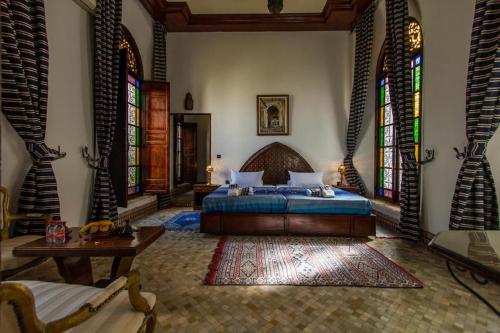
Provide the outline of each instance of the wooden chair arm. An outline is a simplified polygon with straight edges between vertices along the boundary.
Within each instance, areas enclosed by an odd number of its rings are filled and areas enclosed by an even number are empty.
[[[152,311],[152,310],[146,300],[140,293],[140,274],[136,271],[131,271],[127,277],[123,276],[117,279],[106,288],[96,297],[91,301],[85,304],[77,311],[63,318],[46,324],[46,333],[57,333],[65,331],[82,323],[97,313],[104,305],[112,300],[119,292],[128,288],[129,299],[131,304],[135,311],[141,312],[148,316]]]
[[[153,309],[152,310],[147,301],[140,293],[141,286],[140,283],[140,275],[138,271],[134,270],[129,273],[128,278],[128,289],[129,299],[133,307],[137,312],[141,312],[147,315],[151,313]]]
[[[4,282],[0,286],[0,303],[6,303],[14,307],[14,308],[21,331],[26,332],[41,333],[45,332],[45,326],[43,322],[39,320],[36,314],[33,295],[27,286],[17,283]]]

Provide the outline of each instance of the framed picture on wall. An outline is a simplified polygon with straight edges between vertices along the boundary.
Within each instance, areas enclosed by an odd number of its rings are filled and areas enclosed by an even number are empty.
[[[261,136],[268,135],[289,135],[289,95],[257,95],[257,135]]]

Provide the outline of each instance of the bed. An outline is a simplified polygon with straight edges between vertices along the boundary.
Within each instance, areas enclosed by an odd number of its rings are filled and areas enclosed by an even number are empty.
[[[304,195],[305,189],[287,187],[280,184],[287,184],[289,170],[297,172],[315,172],[301,155],[286,145],[275,142],[261,149],[249,158],[239,171],[247,172],[264,170],[263,181],[266,187],[256,188],[254,196],[227,197],[227,187],[218,188],[204,199],[201,219],[200,232],[214,234],[248,234],[271,235],[301,235],[363,237],[375,235],[375,217],[372,213],[371,204],[369,200],[356,194],[335,188],[336,198],[324,198],[308,197]]]

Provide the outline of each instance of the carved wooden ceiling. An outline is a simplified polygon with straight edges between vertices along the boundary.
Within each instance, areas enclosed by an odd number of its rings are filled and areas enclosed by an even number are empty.
[[[218,0],[186,0],[189,2],[177,2],[162,0],[140,0],[153,18],[163,23],[168,32],[210,32],[223,31],[227,32],[246,31],[315,31],[352,30],[358,18],[373,0],[290,0],[284,2],[284,9],[281,14],[275,15],[267,13],[267,1],[257,0],[234,6],[229,9],[224,9],[224,4],[230,4],[236,1]],[[261,1],[264,8],[259,10]]]

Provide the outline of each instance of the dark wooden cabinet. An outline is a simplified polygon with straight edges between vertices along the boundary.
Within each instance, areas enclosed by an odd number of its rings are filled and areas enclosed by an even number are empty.
[[[217,189],[217,188],[221,186],[222,185],[210,184],[195,184],[193,188],[194,198],[194,209],[197,210],[201,210],[202,208],[202,203],[204,198],[209,194]]]
[[[151,193],[164,193],[169,191],[169,106],[170,88],[169,83],[159,82],[147,81],[143,83],[143,105],[145,111],[144,116],[144,139],[145,141],[143,159],[144,171],[144,191]]]

